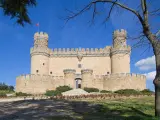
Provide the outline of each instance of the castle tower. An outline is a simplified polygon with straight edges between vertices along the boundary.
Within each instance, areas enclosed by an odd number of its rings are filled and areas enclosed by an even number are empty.
[[[40,33],[38,32],[34,34],[34,46],[35,47],[31,48],[30,52],[31,56],[31,74],[35,74],[48,75],[49,73],[49,56],[48,41],[48,34],[46,33],[40,32]]]
[[[82,79],[81,86],[82,88],[89,87],[93,87],[92,84],[93,77],[92,73],[93,75],[93,70],[91,69],[83,69],[82,71],[81,69]]]
[[[64,85],[70,86],[72,88],[76,88],[75,76],[76,70],[72,69],[65,69],[64,71],[63,69],[64,75]]]
[[[130,73],[130,53],[131,49],[129,45],[128,47],[126,42],[127,32],[125,30],[121,29],[122,30],[118,30],[114,31],[113,36],[113,47],[111,49],[111,72],[114,73]]]

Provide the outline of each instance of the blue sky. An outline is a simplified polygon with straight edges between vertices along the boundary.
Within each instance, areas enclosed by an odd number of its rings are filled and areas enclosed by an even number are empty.
[[[4,82],[11,85],[15,85],[16,76],[23,74],[30,74],[30,48],[33,44],[33,37],[34,33],[38,30],[35,24],[39,22],[40,26],[40,31],[48,32],[49,36],[49,48],[75,48],[79,47],[84,48],[97,48],[104,47],[112,44],[112,34],[114,30],[119,29],[126,29],[130,36],[135,36],[140,32],[141,28],[135,17],[131,14],[122,10],[118,10],[118,12],[115,11],[114,10],[110,20],[106,24],[102,24],[105,13],[108,7],[108,5],[99,5],[98,8],[104,8],[100,14],[96,19],[95,24],[91,26],[88,22],[91,18],[91,12],[88,12],[64,25],[64,20],[60,19],[63,17],[66,17],[67,13],[65,10],[65,8],[72,10],[79,9],[89,2],[85,0],[46,0],[48,1],[42,0],[38,2],[37,8],[30,8],[29,13],[32,20],[33,25],[26,25],[24,28],[15,24],[14,20],[10,20],[9,17],[4,17],[2,11],[0,13],[0,56],[1,54],[0,63],[0,82]],[[139,73],[148,75],[148,73],[155,71],[155,64],[152,57],[153,55],[152,48],[144,52],[148,46],[143,46],[138,48],[133,49],[131,59],[131,72],[135,73]],[[147,81],[147,87],[153,90],[153,86],[152,81],[153,77],[149,77]],[[159,23],[160,19],[156,18],[151,19],[151,23],[154,26],[160,25]],[[139,0],[129,1],[128,5],[132,7],[136,7]],[[153,2],[151,9],[158,5],[156,2]],[[134,41],[129,40],[127,43],[133,45]],[[134,64],[142,59],[145,59],[137,65]],[[150,63],[146,62],[146,58],[149,59]],[[146,68],[145,64],[151,67]],[[142,68],[141,70],[140,65]]]

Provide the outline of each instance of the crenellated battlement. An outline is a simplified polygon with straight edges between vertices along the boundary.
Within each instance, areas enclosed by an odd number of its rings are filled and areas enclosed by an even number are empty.
[[[129,46],[124,46],[119,48],[111,47],[111,55],[118,54],[130,54],[131,52],[131,47]]]
[[[116,73],[114,74],[100,75],[94,75],[93,78],[96,79],[103,79],[108,80],[109,78],[113,78],[126,77],[131,77],[129,78],[134,77],[138,79],[146,79],[146,76],[141,74],[129,73]]]
[[[76,73],[76,70],[74,69],[65,69],[63,70],[64,74],[71,74],[69,73],[74,74]]]
[[[118,37],[122,37],[126,38],[127,37],[127,33],[126,30],[122,29],[120,30],[115,30],[113,33],[113,39],[114,39]]]
[[[141,74],[129,73],[116,73],[114,74],[104,75],[105,78],[112,78],[125,77],[136,77],[138,79],[146,79],[146,76]]]
[[[51,51],[50,56],[51,54],[51,57],[66,56],[66,57],[69,56],[76,56],[80,54],[83,56],[109,56],[110,54],[110,46],[106,46],[105,48],[57,48],[59,49],[55,48],[55,49]]]
[[[21,75],[16,78],[16,80],[21,80],[22,81],[27,80],[31,81],[29,80],[41,80],[39,81],[43,80],[41,81],[48,80],[63,80],[64,78],[64,76],[54,76],[46,75],[32,74],[28,74],[24,75]]]
[[[38,32],[34,34],[34,46],[37,47],[48,47],[48,34],[44,32],[39,32],[41,33]]]
[[[36,32],[34,35],[34,40],[47,40],[47,42],[49,37],[47,33],[43,32]]]
[[[45,55],[49,57],[50,55],[51,49],[50,49],[46,47],[32,47],[30,50],[30,52],[31,56],[36,55],[40,55],[38,54],[42,55]]]

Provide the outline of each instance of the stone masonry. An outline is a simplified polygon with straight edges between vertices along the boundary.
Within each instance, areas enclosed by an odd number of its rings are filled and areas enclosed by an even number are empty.
[[[130,60],[131,48],[127,45],[126,41],[127,33],[124,29],[114,31],[113,36],[113,46],[107,46],[103,48],[97,49],[99,48],[61,48],[56,48],[53,50],[48,47],[48,39],[49,37],[47,33],[40,32],[35,33],[34,38],[34,46],[30,49],[31,59],[31,74],[25,75],[21,75],[16,78],[16,92],[21,92],[35,94],[45,93],[47,89],[48,90],[53,90],[57,88],[55,87],[66,85],[76,89],[77,88],[92,87],[97,88],[101,90],[109,90],[114,91],[120,89],[134,89],[141,90],[146,89],[146,76],[142,75],[130,73]]]

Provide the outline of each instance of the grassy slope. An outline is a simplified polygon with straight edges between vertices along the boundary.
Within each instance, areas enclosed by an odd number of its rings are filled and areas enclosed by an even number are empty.
[[[158,118],[155,118],[154,115],[154,98],[152,97],[146,97],[142,98],[137,98],[127,99],[119,100],[121,99],[103,100],[90,100],[84,101],[87,102],[87,106],[86,108],[86,103],[85,104],[81,104],[79,105],[80,101],[76,100],[76,105],[74,105],[76,110],[75,113],[81,115],[82,117],[75,119],[78,120],[158,120]],[[50,118],[49,120],[71,120],[73,119],[69,116],[63,117],[58,116],[56,117]],[[71,117],[75,118],[77,117],[73,116]],[[75,104],[75,101],[72,103]],[[94,106],[95,105],[97,106]]]

